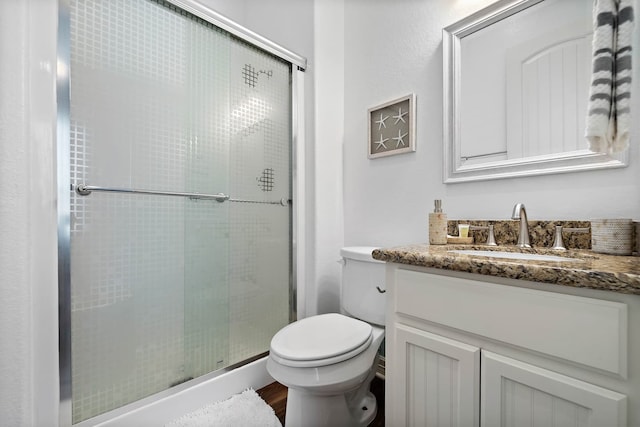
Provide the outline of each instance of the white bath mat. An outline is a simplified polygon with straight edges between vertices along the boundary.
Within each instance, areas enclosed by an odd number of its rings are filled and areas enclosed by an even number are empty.
[[[226,400],[207,405],[191,413],[185,415],[165,425],[165,427],[282,427],[272,408],[253,390],[249,389]]]

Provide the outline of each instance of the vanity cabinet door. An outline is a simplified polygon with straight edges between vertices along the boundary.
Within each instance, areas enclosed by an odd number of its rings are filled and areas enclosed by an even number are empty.
[[[482,426],[491,427],[496,426],[513,427],[556,426],[626,426],[626,396],[582,381],[500,355],[483,350],[481,361],[482,371],[481,408]]]
[[[404,325],[395,324],[395,343],[390,362],[395,375],[387,377],[387,385],[390,389],[387,395],[391,401],[387,407],[393,410],[387,416],[387,425],[396,426],[431,426],[444,427],[451,426],[466,427],[479,427],[479,393],[480,349],[457,341]]]

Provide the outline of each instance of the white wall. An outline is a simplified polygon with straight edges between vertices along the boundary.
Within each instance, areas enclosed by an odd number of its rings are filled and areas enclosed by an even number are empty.
[[[344,238],[343,211],[343,178],[344,106],[344,0],[321,0],[315,2],[314,30],[315,36],[314,64],[315,108],[314,169],[313,173],[315,186],[314,200],[315,216],[313,223],[314,245],[314,278],[306,284],[308,314],[313,314],[339,311],[340,279],[339,248],[343,246]]]
[[[28,217],[28,206],[23,202],[20,189],[14,182],[15,177],[24,178],[29,156],[25,149],[25,130],[20,126],[12,125],[22,123],[26,118],[24,94],[19,88],[11,91],[13,81],[21,81],[24,70],[24,56],[20,49],[11,46],[5,30],[11,28],[19,31],[24,22],[24,14],[11,16],[6,3],[0,3],[0,28],[3,29],[0,44],[3,64],[11,63],[16,65],[7,70],[4,65],[0,74],[2,93],[0,100],[0,128],[2,140],[0,147],[0,159],[4,159],[0,168],[0,193],[2,197],[0,208],[0,231],[3,237],[3,243],[0,249],[0,269],[2,273],[0,292],[0,299],[2,306],[0,313],[0,375],[3,379],[0,400],[0,415],[14,425],[20,420],[28,420],[31,416],[29,397],[32,392],[30,381],[30,363],[22,358],[32,352],[29,336],[31,295],[28,279],[28,272],[25,267],[28,257],[28,246],[25,237],[28,232],[25,222],[14,224],[13,218]],[[13,141],[18,144],[13,145],[8,142]]]
[[[427,241],[427,215],[433,208],[433,199],[442,198],[445,212],[452,218],[508,219],[515,202],[526,203],[530,219],[587,219],[601,217],[632,217],[640,220],[640,121],[634,121],[629,167],[621,169],[447,185],[442,184],[442,28],[489,4],[490,0],[452,0],[376,2],[364,0],[350,0],[345,3],[345,105],[344,157],[345,244],[398,245]],[[412,92],[417,95],[417,152],[369,160],[366,155],[367,122],[366,112],[368,108]],[[640,79],[634,79],[634,115],[640,114]],[[638,49],[634,49],[634,68],[640,67]]]
[[[50,426],[57,418],[58,399],[57,308],[57,262],[55,160],[54,134],[55,130],[55,63],[56,0],[10,0],[0,2],[0,131],[0,234],[2,241],[0,252],[0,421],[6,426]]]

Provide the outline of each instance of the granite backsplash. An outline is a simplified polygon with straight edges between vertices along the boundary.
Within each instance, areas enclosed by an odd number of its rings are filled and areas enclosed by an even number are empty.
[[[590,230],[582,233],[563,231],[563,238],[566,249],[591,249],[591,236],[590,221],[567,220],[559,221],[550,221],[530,220],[529,223],[530,242],[533,247],[540,247],[547,248],[551,247],[554,241],[555,233],[555,227],[559,225],[564,228],[587,228]],[[516,245],[519,231],[519,221],[515,220],[476,220],[458,219],[448,221],[448,234],[452,236],[458,236],[458,224],[469,224],[473,226],[482,226],[486,227],[490,224],[494,224],[494,234],[496,242],[499,246]],[[469,230],[469,236],[474,238],[474,244],[479,245],[484,244],[487,240],[488,234],[488,230]]]

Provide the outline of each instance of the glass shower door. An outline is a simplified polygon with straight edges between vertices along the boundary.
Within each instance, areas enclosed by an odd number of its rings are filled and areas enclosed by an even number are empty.
[[[230,202],[229,223],[229,276],[230,364],[235,363],[268,351],[272,336],[290,321],[290,290],[292,266],[291,238],[292,210],[289,202],[292,198],[291,133],[291,65],[248,44],[237,41],[230,54],[230,118],[229,189],[236,202]]]
[[[267,351],[272,334],[290,321],[291,245],[291,65],[162,0],[71,0],[71,52],[70,171],[72,184],[118,189],[115,193],[96,191],[84,196],[74,192],[71,197],[71,326],[72,416],[73,424]],[[130,188],[173,193],[229,194],[227,202],[188,197],[130,193]]]
[[[88,197],[72,194],[71,253],[72,418],[75,423],[171,387],[194,376],[215,370],[220,360],[229,360],[228,298],[229,204],[184,197],[95,191]],[[230,35],[193,17],[187,17],[168,5],[146,0],[76,0],[71,7],[71,183],[123,189],[142,189],[163,192],[228,193],[229,183],[229,51],[232,43]]]

